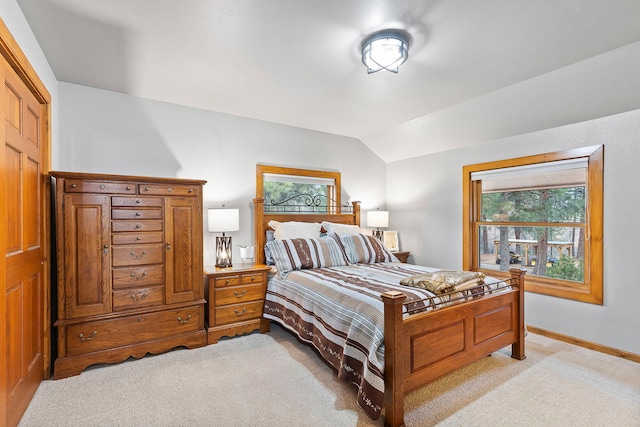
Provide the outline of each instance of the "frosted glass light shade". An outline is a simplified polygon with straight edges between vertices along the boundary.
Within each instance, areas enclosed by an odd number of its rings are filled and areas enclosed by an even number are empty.
[[[367,212],[367,227],[388,227],[389,223],[389,211],[383,211],[377,210],[375,211],[371,211]]]
[[[239,231],[239,209],[208,209],[208,232],[222,232]]]
[[[367,68],[369,74],[374,73],[383,69],[397,74],[400,65],[405,62],[408,57],[408,43],[406,35],[398,31],[387,30],[382,32],[376,33],[365,40],[362,45],[362,62]]]

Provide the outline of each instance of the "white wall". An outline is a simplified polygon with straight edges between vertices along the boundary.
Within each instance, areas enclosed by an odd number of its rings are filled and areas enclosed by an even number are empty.
[[[416,263],[446,268],[460,268],[462,264],[462,167],[466,165],[586,146],[603,144],[605,161],[604,230],[604,305],[600,306],[530,293],[526,294],[526,322],[530,325],[630,352],[640,354],[640,317],[636,315],[640,293],[640,286],[634,266],[638,263],[639,252],[636,247],[640,241],[640,228],[637,224],[637,214],[640,210],[640,187],[638,183],[640,163],[640,109],[590,121],[498,140],[480,145],[395,162],[387,164],[387,204],[391,217],[391,226],[399,231],[402,249],[410,250]]]
[[[52,146],[57,145],[58,139],[58,82],[53,72],[33,34],[21,10],[15,1],[11,0],[5,1],[0,1],[0,16],[25,55],[34,70],[50,94],[51,96],[51,114]]]
[[[58,170],[101,173],[203,179],[208,181],[204,188],[204,209],[222,206],[240,209],[240,231],[229,233],[233,238],[235,263],[240,261],[238,244],[247,245],[254,243],[251,202],[255,195],[255,171],[257,163],[338,171],[342,174],[342,202],[362,200],[363,224],[366,210],[384,207],[385,187],[385,163],[358,140],[171,104],[61,82],[59,86],[60,96],[60,142],[56,148],[59,160],[53,168]],[[205,231],[205,266],[214,264],[215,235]]]

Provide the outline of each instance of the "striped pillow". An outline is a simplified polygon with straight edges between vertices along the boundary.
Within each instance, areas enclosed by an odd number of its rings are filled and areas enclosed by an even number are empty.
[[[346,251],[349,262],[355,264],[359,263],[363,264],[367,264],[383,262],[399,262],[399,260],[384,246],[380,240],[373,236],[361,234],[353,235],[341,235],[340,239]]]
[[[316,238],[301,238],[277,240],[270,241],[266,245],[269,250],[280,273],[285,273],[293,270],[310,269],[325,267],[340,266],[348,265],[348,260],[344,249],[340,242],[334,236]]]

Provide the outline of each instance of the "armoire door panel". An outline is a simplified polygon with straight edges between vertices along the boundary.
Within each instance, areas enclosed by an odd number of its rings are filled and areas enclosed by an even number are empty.
[[[65,276],[66,296],[65,308],[67,318],[81,317],[107,313],[111,311],[111,294],[109,286],[109,282],[111,263],[111,253],[109,220],[110,210],[109,197],[103,195],[73,194],[64,196],[63,212],[65,227]]]
[[[166,238],[166,303],[175,303],[193,300],[201,298],[197,284],[203,272],[202,259],[202,240],[198,200],[194,198],[173,198],[167,199],[165,216],[167,220]]]

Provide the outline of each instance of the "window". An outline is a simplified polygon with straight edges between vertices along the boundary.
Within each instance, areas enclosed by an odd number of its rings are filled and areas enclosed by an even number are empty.
[[[481,271],[496,277],[505,277],[510,266],[527,269],[526,291],[592,303],[602,304],[603,293],[602,256],[603,204],[603,146],[598,146],[468,166],[463,167],[464,217],[464,248],[463,261],[465,269]]]
[[[298,213],[304,214],[318,212],[336,213],[340,204],[340,192],[336,190],[340,188],[340,172],[334,172],[300,169],[263,165],[258,164],[256,174],[256,197],[265,198],[265,205],[271,212]]]

